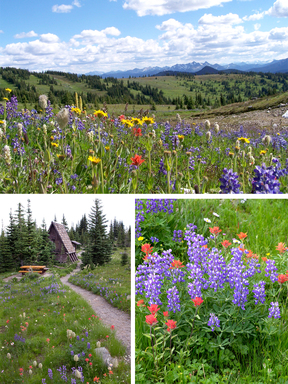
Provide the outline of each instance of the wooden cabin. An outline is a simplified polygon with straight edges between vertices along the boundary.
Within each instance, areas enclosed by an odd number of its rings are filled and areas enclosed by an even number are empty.
[[[81,245],[82,244],[76,241],[73,240],[71,241],[75,249],[75,251],[77,251],[77,247],[80,247]]]
[[[56,261],[63,263],[67,262],[68,258],[73,263],[78,261],[75,248],[71,241],[67,232],[64,225],[52,221],[48,231],[50,240],[55,244]]]

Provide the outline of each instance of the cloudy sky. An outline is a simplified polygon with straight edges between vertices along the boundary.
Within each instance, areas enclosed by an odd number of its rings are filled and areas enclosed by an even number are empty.
[[[95,195],[1,195],[1,208],[0,212],[1,228],[9,225],[9,219],[10,209],[14,215],[20,202],[24,208],[26,218],[27,204],[27,200],[30,198],[33,220],[36,220],[37,226],[41,225],[44,218],[48,229],[56,214],[57,222],[61,222],[64,214],[69,227],[78,224],[84,214],[88,217],[95,200]],[[105,195],[100,197],[96,196],[101,200],[102,206],[102,211],[108,221],[108,226],[116,217],[117,221],[122,221],[127,229],[134,222],[134,200],[128,195]]]
[[[120,0],[48,0],[42,1],[31,0],[27,1],[19,0],[8,1],[0,0],[0,66],[12,66],[38,71],[52,69],[77,73],[86,73],[90,71],[106,72],[110,70],[121,70],[154,66],[171,65],[196,61],[222,64],[243,61],[247,62],[280,60],[288,57],[288,0]]]

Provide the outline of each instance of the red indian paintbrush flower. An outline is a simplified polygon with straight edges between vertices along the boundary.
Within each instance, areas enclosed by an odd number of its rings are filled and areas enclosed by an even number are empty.
[[[166,312],[163,312],[163,316],[166,317],[168,317],[168,311],[164,311]]]
[[[241,240],[247,237],[247,233],[239,232],[241,233],[236,235],[239,237],[240,241]]]
[[[155,315],[160,309],[157,304],[153,304],[149,307],[147,307],[148,309],[151,313],[151,314]]]
[[[167,320],[167,322],[165,323],[167,326],[167,331],[169,332],[174,329],[176,328],[176,323],[178,322],[171,320]]]
[[[152,313],[151,315],[147,315],[146,318],[146,323],[150,325],[151,326],[152,326],[158,322],[156,318]]]
[[[232,242],[231,244],[228,240],[224,240],[221,244],[226,248],[232,244]]]
[[[279,274],[278,277],[278,282],[281,284],[285,283],[284,282],[288,281],[288,276],[284,274]]]
[[[142,132],[141,128],[138,128],[134,127],[133,129],[133,133],[136,137],[141,136],[142,136]]]
[[[284,253],[288,248],[286,248],[285,243],[280,242],[276,247],[276,250],[280,251],[278,252],[280,253]]]
[[[203,301],[202,298],[198,297],[194,298],[196,299],[192,299],[193,302],[196,307],[201,305]]]
[[[137,304],[138,307],[142,306],[146,306],[144,304],[144,300],[142,299],[138,301]]]
[[[184,265],[183,264],[180,260],[175,260],[171,263],[171,267],[169,267],[170,269],[173,268],[182,268],[186,266]]]
[[[152,253],[153,249],[150,244],[146,243],[147,244],[143,244],[141,248],[141,251],[145,253],[146,255],[144,259],[145,260],[147,259],[148,255]]]
[[[145,160],[141,158],[142,157],[136,154],[135,156],[130,158],[132,162],[132,165],[138,166],[142,164]]]
[[[219,227],[212,227],[214,228],[209,227],[209,229],[211,233],[216,235],[220,233],[220,232],[223,230],[219,229]]]

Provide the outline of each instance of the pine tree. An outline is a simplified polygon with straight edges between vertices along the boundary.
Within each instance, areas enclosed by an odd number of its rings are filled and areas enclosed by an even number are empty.
[[[102,208],[100,200],[96,198],[95,205],[91,208],[91,212],[89,215],[89,222],[88,220],[89,228],[89,241],[87,249],[84,253],[82,260],[83,264],[103,265],[111,260],[111,243],[107,234],[106,230],[107,224],[106,226],[107,221],[104,214],[102,212]]]
[[[124,226],[123,222],[120,222],[118,225],[118,231],[117,246],[120,248],[124,248],[125,246],[125,233]]]
[[[11,252],[11,256],[15,265],[20,265],[20,261],[18,258],[18,257],[15,252],[15,246],[17,239],[17,229],[14,217],[13,216],[12,211],[10,211],[9,218],[9,224],[7,228],[7,240],[10,251]]]
[[[64,225],[65,228],[67,233],[69,232],[68,224],[64,215],[63,213],[63,216],[61,224]]]
[[[0,272],[3,272],[15,270],[16,266],[16,265],[13,259],[11,249],[9,243],[9,241],[7,235],[6,237],[4,232],[3,229],[0,238]]]
[[[40,243],[37,260],[39,264],[48,264],[48,265],[53,263],[55,259],[55,252],[54,254],[55,248],[55,244],[49,239],[49,235],[46,228],[46,224],[44,218],[43,220],[40,231]]]

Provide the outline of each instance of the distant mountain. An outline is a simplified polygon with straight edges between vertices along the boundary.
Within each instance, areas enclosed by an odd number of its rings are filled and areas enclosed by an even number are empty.
[[[272,62],[261,67],[260,65],[260,67],[252,68],[251,71],[260,72],[268,72],[275,73],[279,72],[284,73],[288,72],[288,57],[287,59],[279,60],[273,60]]]
[[[146,67],[141,69],[135,68],[131,70],[121,71],[112,71],[104,73],[97,71],[86,73],[86,75],[98,75],[106,78],[107,77],[123,78],[136,77],[159,75],[165,72],[170,74],[179,72],[200,74],[199,71],[201,71],[205,68],[204,72],[213,69],[219,71],[226,71],[228,70],[232,72],[236,70],[242,71],[267,72],[275,73],[279,72],[283,73],[288,72],[288,58],[281,60],[274,60],[269,63],[265,62],[247,63],[243,62],[239,63],[233,63],[225,65],[213,64],[206,62],[201,63],[193,61],[193,62],[185,64],[177,64],[170,67],[167,66],[163,67]],[[210,74],[214,72],[206,72]]]

